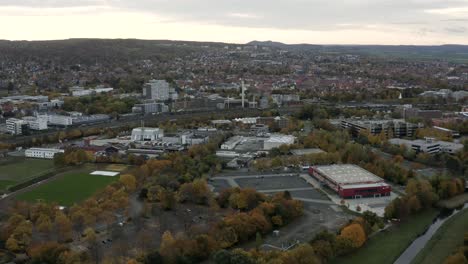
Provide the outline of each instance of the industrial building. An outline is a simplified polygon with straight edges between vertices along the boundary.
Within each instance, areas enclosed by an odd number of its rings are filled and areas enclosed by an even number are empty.
[[[342,198],[353,198],[372,197],[391,196],[391,186],[385,183],[383,179],[355,165],[346,164],[344,165],[314,166],[309,168],[309,174],[319,181],[320,183],[324,184],[336,192]]]
[[[417,108],[415,108],[411,105],[404,105],[396,108],[396,112],[400,114],[404,119],[417,118],[429,119],[436,118],[442,118],[443,114],[441,110],[425,110]]]
[[[36,158],[49,159],[53,159],[56,154],[59,153],[64,153],[64,150],[62,149],[41,148],[40,148],[30,148],[25,151],[25,156],[29,158]]]
[[[164,130],[157,128],[148,128],[142,127],[140,128],[136,128],[132,130],[131,140],[134,141],[155,141],[163,138],[164,134]]]
[[[293,149],[290,151],[292,155],[299,156],[309,155],[313,154],[317,154],[326,153],[322,150],[317,148],[309,148],[307,149]]]
[[[424,126],[421,124],[415,124],[406,122],[401,119],[395,119],[393,120],[341,120],[341,127],[344,129],[349,129],[354,136],[358,136],[361,132],[366,131],[373,135],[377,135],[383,132],[388,136],[390,132],[394,137],[398,138],[405,137],[412,137],[415,133],[417,129]]]
[[[134,113],[150,114],[155,113],[162,113],[169,112],[169,107],[166,105],[162,103],[151,102],[145,102],[147,103],[135,104],[131,111]]]
[[[296,138],[295,137],[291,135],[273,134],[271,136],[264,141],[264,150],[271,150],[271,149],[280,147],[282,145],[289,145],[294,144]]]
[[[243,137],[239,136],[235,136],[228,139],[228,140],[221,145],[221,149],[224,150],[233,150],[243,139]]]

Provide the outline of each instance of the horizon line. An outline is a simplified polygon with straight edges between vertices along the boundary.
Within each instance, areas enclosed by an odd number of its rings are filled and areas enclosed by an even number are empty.
[[[30,40],[24,39],[0,39],[0,41],[15,42],[49,42],[56,41],[79,40],[130,40],[153,41],[163,41],[182,42],[205,43],[221,44],[238,45],[248,45],[253,42],[274,43],[282,45],[292,46],[303,45],[328,46],[416,46],[427,47],[450,46],[468,46],[468,44],[444,43],[446,44],[374,44],[370,43],[366,44],[327,44],[305,43],[289,43],[271,40],[253,40],[246,43],[227,42],[217,41],[209,41],[191,40],[169,39],[155,39],[133,38],[92,38],[81,37],[77,38],[68,38],[46,39],[34,39]]]

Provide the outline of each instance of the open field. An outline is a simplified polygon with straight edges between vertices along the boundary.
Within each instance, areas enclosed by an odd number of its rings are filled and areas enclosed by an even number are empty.
[[[56,179],[31,190],[31,191],[20,194],[17,198],[18,200],[33,201],[40,199],[49,202],[56,202],[60,205],[64,206],[68,206],[86,199],[97,191],[103,188],[112,182],[118,180],[118,177],[93,176],[89,174],[92,170],[86,169],[87,170],[74,171],[65,173]]]
[[[424,232],[438,214],[438,210],[433,209],[411,216],[411,218],[404,222],[387,230],[377,234],[369,239],[364,247],[360,249],[355,253],[339,258],[331,262],[337,264],[346,264],[371,263],[390,264],[394,262],[412,242],[415,239]]]
[[[8,180],[0,180],[0,191],[4,191],[8,189],[10,186],[14,186],[17,182]]]
[[[42,175],[46,173],[55,170],[54,165],[52,160],[34,159],[21,159],[21,160],[9,162],[3,165],[0,165],[0,191],[4,191],[10,186],[12,186]]]
[[[412,264],[416,264],[443,263],[446,258],[459,247],[463,245],[464,234],[468,229],[468,211],[466,208],[465,210],[454,216],[446,222],[444,224],[429,241],[413,261]]]
[[[9,180],[19,182],[26,180],[43,173],[54,169],[54,165],[52,160],[36,159],[25,159],[20,161],[11,163],[4,165],[0,165],[0,180]]]

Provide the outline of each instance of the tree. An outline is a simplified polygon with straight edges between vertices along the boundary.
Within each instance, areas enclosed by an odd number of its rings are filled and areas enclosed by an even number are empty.
[[[97,236],[94,230],[94,229],[88,227],[88,228],[85,229],[84,234],[84,238],[85,240],[88,244],[89,245],[92,258],[94,259],[96,264],[100,262],[100,255],[99,244],[97,240]]]
[[[257,232],[256,234],[256,238],[255,245],[257,250],[260,249],[261,245],[263,244],[263,240],[262,236],[260,232]]]
[[[283,263],[294,264],[316,264],[320,263],[320,261],[316,255],[314,250],[310,245],[306,244],[302,244],[290,251],[285,252],[280,258],[283,262]]]
[[[165,231],[161,239],[160,250],[159,249],[160,254],[164,257],[164,259],[168,261],[168,263],[173,263],[179,254],[178,250],[176,246],[176,241],[172,235],[173,234],[169,231]]]
[[[9,251],[16,252],[21,250],[19,249],[21,249],[17,240],[12,236],[6,241],[6,247]]]
[[[158,193],[158,198],[160,202],[161,206],[161,208],[165,210],[169,210],[173,209],[176,203],[176,197],[174,192],[170,190],[162,188],[161,188]]]
[[[462,252],[459,252],[453,255],[450,255],[444,262],[444,264],[464,264],[468,263],[468,261],[467,259]]]
[[[31,257],[33,263],[50,264],[65,263],[61,261],[63,259],[62,255],[67,252],[68,252],[68,248],[64,245],[62,245],[56,242],[45,242],[47,243],[42,243],[34,246],[29,249],[28,253]]]
[[[58,236],[60,241],[68,241],[72,239],[72,224],[70,220],[63,212],[59,211],[58,211],[55,217],[55,225],[57,229]]]
[[[39,231],[43,233],[47,233],[51,231],[52,227],[52,223],[50,217],[44,214],[41,214],[37,220],[36,223],[36,227],[38,230]]]
[[[354,248],[360,248],[366,241],[366,236],[365,232],[363,228],[360,224],[354,223],[347,226],[341,231],[340,236],[344,238],[348,239],[351,241]]]
[[[409,198],[408,203],[409,208],[412,213],[418,212],[421,208],[421,204],[417,196],[414,195]]]
[[[124,186],[127,191],[130,192],[134,191],[136,188],[136,180],[134,176],[130,174],[124,174],[122,175],[121,175],[119,180]]]

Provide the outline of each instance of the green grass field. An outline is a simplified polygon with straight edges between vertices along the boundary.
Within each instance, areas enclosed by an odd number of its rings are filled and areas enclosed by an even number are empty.
[[[0,191],[5,190],[7,190],[8,187],[13,186],[18,183],[14,181],[4,180],[0,180]]]
[[[11,163],[4,165],[0,165],[0,180],[8,180],[17,182],[21,182],[32,178],[48,171],[54,170],[54,165],[52,160],[36,159],[25,159],[20,161]]]
[[[446,258],[459,247],[463,245],[464,233],[468,231],[468,210],[464,210],[464,211],[454,216],[445,222],[431,239],[413,261],[412,264],[418,264],[443,263]]]
[[[12,161],[2,165],[0,165],[0,191],[6,191],[7,188],[26,181],[33,178],[43,175],[43,174],[54,170],[54,165],[52,160],[34,159],[22,159],[17,161]]]
[[[335,260],[331,263],[338,264],[358,264],[367,263],[392,264],[412,242],[418,235],[423,233],[433,220],[438,214],[438,210],[432,209],[410,217],[411,218],[397,226],[392,227],[388,230],[377,234],[369,239],[364,247],[356,251],[357,252]]]
[[[118,177],[110,177],[89,175],[90,171],[84,172],[74,172],[65,173],[62,177],[40,186],[28,192],[18,195],[17,199],[28,201],[36,201],[39,199],[49,202],[56,202],[60,205],[65,206],[69,206],[84,200],[92,195],[97,191],[103,188],[112,182],[118,180]]]

